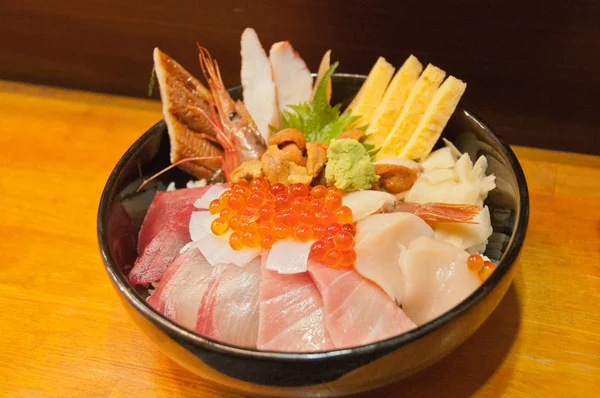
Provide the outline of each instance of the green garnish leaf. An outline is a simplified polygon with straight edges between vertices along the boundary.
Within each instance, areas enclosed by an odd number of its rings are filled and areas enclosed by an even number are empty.
[[[375,149],[375,145],[365,143],[366,139],[370,136],[368,135],[367,135],[360,139],[361,144],[363,144],[363,145],[367,151],[372,161],[373,160],[374,160],[376,155],[381,149],[381,147]]]
[[[353,127],[351,126],[361,117],[351,115],[349,109],[340,114],[340,104],[331,106],[327,100],[327,84],[339,63],[335,62],[327,71],[319,83],[312,101],[298,105],[290,105],[288,110],[282,111],[282,123],[279,129],[271,127],[272,132],[274,133],[287,128],[295,128],[303,132],[307,141],[314,142],[323,142],[328,143],[333,139],[337,138],[341,133]]]

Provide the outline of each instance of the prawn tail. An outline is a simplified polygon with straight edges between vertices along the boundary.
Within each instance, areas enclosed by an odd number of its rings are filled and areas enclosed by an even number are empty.
[[[474,219],[482,209],[480,206],[475,205],[457,204],[435,203],[427,203],[418,206],[413,213],[427,222],[446,222],[463,223],[478,224]]]

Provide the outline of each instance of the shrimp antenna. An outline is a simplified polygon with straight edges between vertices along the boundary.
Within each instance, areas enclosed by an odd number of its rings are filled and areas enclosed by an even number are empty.
[[[174,163],[158,172],[149,178],[144,180],[140,186],[135,191],[138,192],[148,183],[159,176],[175,167],[179,166],[181,164],[192,161],[211,160],[219,160],[223,161],[223,158],[219,156],[209,156],[207,157],[194,157],[182,159]]]

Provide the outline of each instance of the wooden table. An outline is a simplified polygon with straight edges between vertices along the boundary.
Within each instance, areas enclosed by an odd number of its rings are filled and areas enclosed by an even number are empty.
[[[96,241],[96,214],[100,193],[114,164],[133,141],[162,116],[157,102],[20,84],[0,81],[0,309],[0,396],[12,397],[226,396],[232,396],[184,370],[161,354],[133,323],[121,307],[102,265]],[[531,193],[531,218],[515,281],[495,312],[476,334],[443,361],[411,379],[364,396],[495,396],[592,396],[600,391],[600,157],[516,147],[516,152],[525,170]]]

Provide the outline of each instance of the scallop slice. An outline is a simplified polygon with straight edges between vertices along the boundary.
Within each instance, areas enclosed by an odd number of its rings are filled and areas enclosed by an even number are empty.
[[[355,268],[362,276],[376,283],[396,302],[402,302],[404,296],[405,282],[399,263],[400,258],[408,245],[415,239],[422,236],[434,237],[434,233],[431,227],[420,218],[410,213],[392,213],[390,214],[377,214],[369,216],[357,223],[357,232],[355,238],[355,249],[357,256]]]
[[[468,253],[449,243],[437,241],[429,237],[423,236],[412,241],[400,262],[403,275],[406,281],[404,295],[401,303],[406,314],[418,325],[428,322],[449,310],[461,302],[477,289],[481,283],[478,277],[468,269],[467,264]]]
[[[275,83],[279,111],[283,111],[290,105],[296,105],[310,101],[313,80],[309,70],[304,61],[288,41],[282,41],[272,45],[269,54],[269,58]]]
[[[392,211],[396,204],[396,198],[391,194],[386,192],[370,190],[364,190],[362,191],[356,191],[345,194],[342,199],[342,205],[348,207],[352,210],[353,220],[355,222],[360,220],[370,215],[381,211],[386,212]]]
[[[244,104],[258,128],[266,143],[270,135],[269,125],[278,126],[280,121],[275,84],[270,62],[264,49],[262,46],[256,33],[253,29],[249,28],[244,30],[241,39],[241,56],[242,60],[241,69],[241,80],[243,88],[243,94]]]

